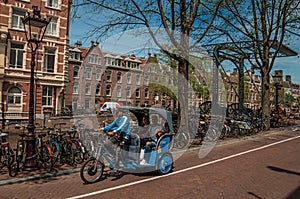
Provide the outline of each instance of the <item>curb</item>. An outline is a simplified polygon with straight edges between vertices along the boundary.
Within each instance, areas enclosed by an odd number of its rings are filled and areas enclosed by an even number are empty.
[[[45,179],[46,178],[56,177],[64,175],[68,175],[79,172],[81,168],[76,168],[74,169],[67,170],[61,171],[59,171],[55,173],[51,173],[39,174],[31,176],[26,177],[3,180],[0,181],[0,186],[8,185],[13,184],[20,183],[33,180]],[[281,132],[284,130],[284,126],[283,128],[271,130],[256,134],[244,137],[232,139],[224,141],[213,143],[217,146],[220,146],[228,144],[239,141],[252,139],[253,138],[259,137],[270,134],[275,133]],[[175,152],[171,152],[175,154],[179,153],[195,151],[200,149],[202,145],[196,147],[190,148],[183,150],[178,150]],[[292,125],[294,126],[289,126],[288,128],[300,127],[300,125]]]
[[[80,171],[80,168],[76,168],[76,169],[69,170],[59,171],[55,173],[38,174],[36,175],[26,177],[10,179],[6,180],[1,180],[0,182],[0,186],[8,185],[13,184],[20,183],[33,180],[45,179],[46,178],[55,177],[64,175],[68,175],[74,173],[76,173]]]

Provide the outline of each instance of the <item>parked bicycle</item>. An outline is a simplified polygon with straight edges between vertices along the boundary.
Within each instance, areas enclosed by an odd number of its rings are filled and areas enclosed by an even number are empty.
[[[14,153],[11,147],[9,142],[7,140],[8,133],[2,132],[0,133],[1,139],[0,157],[0,169],[7,167],[9,175],[9,176],[14,177],[17,175],[17,166],[15,162],[14,161]]]
[[[51,149],[53,156],[53,164],[59,163],[61,165],[65,164],[65,163],[71,166],[73,166],[75,162],[74,156],[74,152],[72,146],[72,141],[70,138],[66,137],[64,132],[62,132],[60,128],[56,128],[54,129],[50,129],[49,133],[48,131],[49,136],[49,140],[48,143]]]

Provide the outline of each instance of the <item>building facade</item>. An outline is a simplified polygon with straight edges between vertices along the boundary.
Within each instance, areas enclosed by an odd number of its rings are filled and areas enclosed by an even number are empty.
[[[36,122],[42,123],[49,117],[60,112],[63,106],[64,90],[67,80],[68,49],[69,37],[69,20],[70,2],[67,0],[50,0],[46,1],[30,0],[17,0],[13,1],[0,1],[1,10],[0,31],[1,36],[0,51],[0,91],[1,115],[2,123],[11,121],[18,122],[28,119],[29,106],[30,70],[31,53],[25,35],[24,26],[21,19],[25,16],[26,12],[32,13],[32,5],[38,6],[41,11],[41,18],[52,18],[46,30],[43,41],[40,45],[36,55],[35,80],[35,113]]]

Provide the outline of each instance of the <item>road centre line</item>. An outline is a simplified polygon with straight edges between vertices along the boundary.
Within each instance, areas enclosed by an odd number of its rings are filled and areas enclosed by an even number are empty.
[[[181,173],[195,169],[200,168],[205,166],[223,161],[229,159],[243,155],[249,153],[260,150],[279,144],[290,141],[296,139],[300,138],[300,134],[299,136],[294,137],[283,140],[276,142],[260,147],[249,150],[232,155],[219,159],[215,160],[205,163],[191,167],[177,171],[164,175],[154,177],[137,181],[126,184],[113,187],[97,191],[89,193],[71,197],[67,198],[68,199],[75,199],[87,197],[103,193],[119,189],[147,182],[166,177]]]

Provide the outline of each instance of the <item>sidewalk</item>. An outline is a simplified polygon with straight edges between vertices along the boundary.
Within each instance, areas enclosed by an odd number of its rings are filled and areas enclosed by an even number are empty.
[[[37,180],[41,179],[54,177],[76,173],[80,171],[81,164],[78,165],[74,167],[65,165],[55,169],[52,173],[48,173],[42,170],[28,171],[20,171],[17,175],[16,177],[10,177],[6,168],[1,169],[0,174],[0,186],[12,184],[19,183],[27,181]],[[295,125],[286,127],[274,128],[273,128],[268,131],[260,132],[260,133],[244,137],[235,138],[222,140],[218,141],[216,145],[221,145],[242,140],[250,139],[252,138],[261,136],[282,131],[286,131],[295,130],[300,131],[300,121],[297,121]],[[199,149],[199,146],[195,146],[191,148],[190,147],[189,151]]]
[[[48,173],[42,169],[37,170],[33,171],[19,171],[16,177],[11,177],[9,176],[7,168],[5,166],[0,172],[0,186],[11,184],[19,183],[27,181],[36,180],[64,175],[67,175],[81,171],[80,170],[81,164],[74,167],[73,166],[63,165],[62,167],[56,168],[50,173]]]

